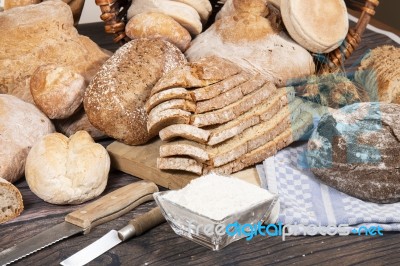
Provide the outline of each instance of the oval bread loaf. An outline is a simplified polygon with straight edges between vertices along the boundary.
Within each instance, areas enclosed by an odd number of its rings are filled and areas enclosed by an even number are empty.
[[[179,49],[170,43],[159,39],[138,39],[130,42],[121,47],[101,68],[91,82],[85,93],[84,100],[84,106],[90,122],[97,128],[105,134],[129,145],[139,145],[145,143],[157,134],[149,134],[147,130],[147,121],[148,117],[145,108],[145,104],[150,94],[151,90],[158,80],[166,73],[185,63],[186,59]]]

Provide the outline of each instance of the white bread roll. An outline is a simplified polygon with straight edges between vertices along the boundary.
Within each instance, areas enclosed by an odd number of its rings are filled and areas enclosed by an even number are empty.
[[[20,191],[14,186],[12,184],[1,178],[0,179],[0,224],[8,221],[20,215],[24,208],[23,204],[23,200]]]
[[[188,5],[194,8],[198,13],[201,19],[202,23],[206,23],[208,19],[212,12],[212,6],[209,0],[169,0],[172,1],[183,3]]]
[[[46,136],[33,146],[27,158],[25,172],[27,182],[32,192],[45,201],[54,204],[79,204],[99,196],[104,190],[107,183],[110,166],[110,159],[106,150],[102,145],[95,143],[86,131],[80,131],[69,138],[59,133],[50,134]]]
[[[317,53],[327,53],[339,47],[347,35],[349,26],[347,10],[344,0],[310,0],[306,1],[302,0],[281,0],[280,3],[281,14],[286,28],[292,38],[307,50]]]
[[[12,183],[18,180],[23,175],[26,158],[31,147],[42,137],[54,131],[54,127],[50,120],[35,106],[25,102],[13,96],[4,94],[0,94],[0,177]]]

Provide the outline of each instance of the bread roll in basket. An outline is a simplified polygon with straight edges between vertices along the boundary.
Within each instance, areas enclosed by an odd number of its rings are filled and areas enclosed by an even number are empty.
[[[379,4],[379,0],[345,0],[347,8],[353,10],[362,12],[358,22],[354,28],[350,28],[345,39],[339,47],[327,54],[313,54],[315,60],[318,67],[319,73],[323,72],[325,73],[334,72],[342,68],[345,59],[349,57],[361,42],[361,37],[367,26],[371,18],[375,13],[375,9]],[[127,21],[127,13],[132,1],[130,0],[96,0],[96,4],[100,7],[102,13],[101,18],[105,23],[105,31],[113,35],[115,43],[123,44],[130,40],[125,33],[125,28]],[[221,0],[210,0],[213,8],[212,14],[209,19],[206,28],[213,23],[216,15],[223,5]]]

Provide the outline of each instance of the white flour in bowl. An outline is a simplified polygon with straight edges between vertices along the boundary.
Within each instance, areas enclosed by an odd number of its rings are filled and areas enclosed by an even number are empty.
[[[187,186],[179,190],[169,192],[162,197],[176,204],[184,207],[190,210],[215,220],[220,220],[228,216],[270,199],[271,199],[275,196],[266,190],[254,185],[236,178],[221,176],[214,174],[210,174],[191,181]]]

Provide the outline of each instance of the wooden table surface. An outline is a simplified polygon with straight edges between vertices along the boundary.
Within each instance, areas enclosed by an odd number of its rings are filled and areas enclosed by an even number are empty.
[[[228,264],[249,265],[264,265],[269,264],[286,265],[290,264],[305,265],[313,264],[320,265],[344,265],[355,264],[378,265],[385,264],[400,265],[400,234],[384,232],[384,236],[379,237],[359,236],[341,236],[289,237],[285,242],[278,237],[255,237],[252,241],[240,240],[218,252],[214,252],[176,235],[165,222],[144,235],[119,245],[90,263],[89,265],[220,265]],[[40,232],[58,223],[62,222],[66,214],[78,208],[80,206],[58,206],[45,203],[30,191],[25,181],[15,183],[23,195],[25,207],[23,214],[16,219],[0,226],[0,250],[7,248]],[[140,206],[129,213],[111,222],[98,226],[87,235],[77,235],[55,244],[19,261],[14,265],[56,265],[61,261],[97,239],[112,229],[120,229],[133,217],[146,211],[155,206],[153,202]],[[383,44],[396,44],[385,36],[368,31],[364,36],[363,43],[347,63],[349,74],[359,61],[361,57],[367,50]],[[103,23],[79,25],[80,33],[89,36],[102,47],[114,51],[117,47],[103,31]],[[135,177],[113,170],[110,174],[109,182],[105,193],[127,184],[138,181]],[[104,146],[110,142],[103,141]]]

